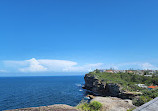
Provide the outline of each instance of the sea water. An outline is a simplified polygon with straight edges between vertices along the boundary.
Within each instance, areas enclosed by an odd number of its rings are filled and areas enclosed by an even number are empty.
[[[0,111],[3,110],[20,108],[33,107],[43,106],[47,105],[60,104],[65,104],[73,106],[77,105],[84,97],[86,94],[85,90],[82,89],[82,85],[84,84],[84,77],[82,76],[54,76],[50,77],[0,77]]]

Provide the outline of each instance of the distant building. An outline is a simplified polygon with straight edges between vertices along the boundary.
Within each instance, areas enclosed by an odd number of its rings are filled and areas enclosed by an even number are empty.
[[[136,70],[135,69],[134,74],[140,75],[144,75],[144,70]]]
[[[123,70],[120,70],[121,73],[125,73],[127,71]]]
[[[104,72],[113,73],[114,73],[114,70],[107,70]]]
[[[148,86],[148,89],[153,89],[158,88],[158,86]]]
[[[147,77],[152,77],[152,75],[143,75]]]
[[[153,74],[157,72],[154,70],[150,70],[149,69],[148,74]]]
[[[115,70],[111,68],[112,69],[99,69],[100,72],[115,73],[129,73],[133,74],[142,75],[149,77],[151,77],[154,73],[156,75],[157,74],[158,76],[158,70]]]
[[[149,87],[144,84],[138,84],[136,85],[142,88],[147,88]]]
[[[134,73],[134,71],[132,70],[126,70],[126,73]]]
[[[98,70],[101,72],[105,72],[105,70]]]

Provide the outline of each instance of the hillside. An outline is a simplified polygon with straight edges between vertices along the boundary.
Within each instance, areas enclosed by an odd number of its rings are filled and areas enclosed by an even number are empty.
[[[129,73],[115,73],[99,72],[99,70],[94,70],[96,71],[90,72],[85,75],[85,86],[84,88],[89,90],[93,92],[94,95],[109,96],[119,97],[125,99],[132,99],[134,104],[138,106],[141,105],[158,96],[158,92],[157,88],[150,90],[147,88],[143,88],[138,86],[138,84],[143,84],[147,86],[152,85],[158,85],[158,77],[153,75],[152,77],[148,77],[140,75]]]

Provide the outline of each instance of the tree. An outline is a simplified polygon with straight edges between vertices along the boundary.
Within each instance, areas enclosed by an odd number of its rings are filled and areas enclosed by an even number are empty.
[[[96,73],[100,73],[100,70],[96,69]]]

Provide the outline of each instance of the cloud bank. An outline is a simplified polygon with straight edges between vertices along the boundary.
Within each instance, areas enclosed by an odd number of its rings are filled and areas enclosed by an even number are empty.
[[[91,71],[97,68],[101,68],[102,64],[103,65],[102,63],[90,64],[79,66],[77,62],[70,61],[64,60],[58,60],[42,59],[38,59],[38,60],[34,58],[33,58],[29,60],[19,61],[4,61],[4,63],[6,67],[10,67],[18,71],[23,72],[86,72]]]
[[[43,59],[37,59],[33,58],[29,60],[15,61],[3,61],[4,65],[9,69],[12,69],[12,71],[21,72],[27,72],[25,73],[32,72],[88,72],[97,69],[106,69],[110,68],[119,69],[127,69],[131,68],[136,69],[149,69],[158,70],[158,67],[155,66],[147,62],[143,63],[137,62],[130,63],[112,64],[99,63],[89,64],[79,65],[77,62],[65,60],[61,60]],[[3,71],[4,73],[4,70],[0,70],[0,72]]]

